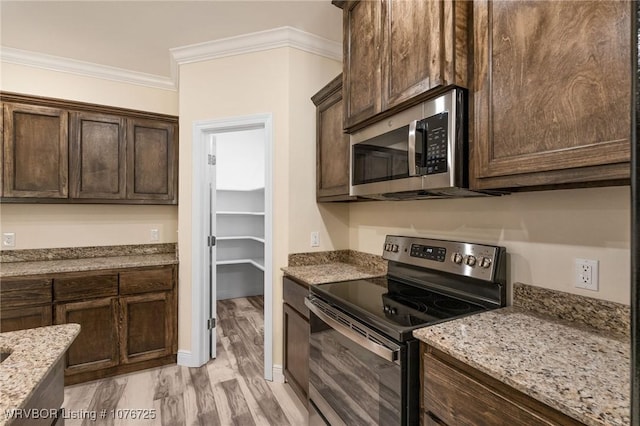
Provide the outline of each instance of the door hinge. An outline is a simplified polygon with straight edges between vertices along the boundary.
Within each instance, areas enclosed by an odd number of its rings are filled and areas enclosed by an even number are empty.
[[[208,154],[208,164],[211,165],[216,165],[216,156],[212,154]]]
[[[208,236],[207,239],[207,243],[209,247],[212,247],[216,245],[216,237],[214,236]]]
[[[208,329],[211,330],[215,328],[216,326],[216,319],[214,318],[210,318],[209,320],[208,318],[207,325]]]

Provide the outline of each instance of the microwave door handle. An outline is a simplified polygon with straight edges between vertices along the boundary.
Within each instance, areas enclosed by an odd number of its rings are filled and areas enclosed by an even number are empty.
[[[414,120],[409,124],[408,147],[408,152],[407,150],[408,158],[408,172],[409,176],[418,176],[416,164],[416,132],[418,120]]]

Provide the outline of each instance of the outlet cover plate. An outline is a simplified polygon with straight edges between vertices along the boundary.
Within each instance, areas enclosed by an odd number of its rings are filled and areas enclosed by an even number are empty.
[[[599,275],[598,260],[585,259],[575,258],[575,287],[594,291],[598,291],[599,287],[599,281],[598,279]]]
[[[11,248],[15,247],[15,233],[11,232],[7,232],[2,234],[2,247],[7,247]]]

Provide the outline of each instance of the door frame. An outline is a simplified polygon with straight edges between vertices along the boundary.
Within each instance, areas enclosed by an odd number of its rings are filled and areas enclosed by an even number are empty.
[[[208,218],[201,214],[205,208],[205,198],[200,196],[205,190],[205,160],[207,153],[207,140],[213,134],[239,131],[260,128],[264,128],[265,156],[265,253],[264,286],[264,376],[266,380],[273,381],[273,257],[272,218],[273,196],[273,118],[271,113],[197,121],[193,122],[192,167],[192,187],[191,214],[192,284],[191,288],[192,308],[192,332],[191,341],[193,361],[198,365],[202,365],[209,360],[209,334],[207,326],[210,293],[209,286],[194,285],[204,281],[208,275],[208,266],[205,259],[208,249],[206,238],[207,222]]]

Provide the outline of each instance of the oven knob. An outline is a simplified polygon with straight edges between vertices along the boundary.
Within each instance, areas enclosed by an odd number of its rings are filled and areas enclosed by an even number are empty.
[[[392,315],[396,315],[397,313],[397,309],[395,307],[391,307],[393,308],[390,308],[390,312]]]
[[[484,258],[481,258],[480,265],[483,268],[488,268],[491,266],[492,262],[491,258],[486,257],[482,257]]]
[[[469,266],[475,266],[476,262],[476,257],[472,255],[468,255],[465,259],[465,264]]]
[[[394,252],[398,252],[399,248],[400,247],[396,244],[393,244],[391,248],[391,251]]]
[[[463,260],[463,256],[459,253],[457,252],[452,254],[451,259],[455,264],[461,264]]]

